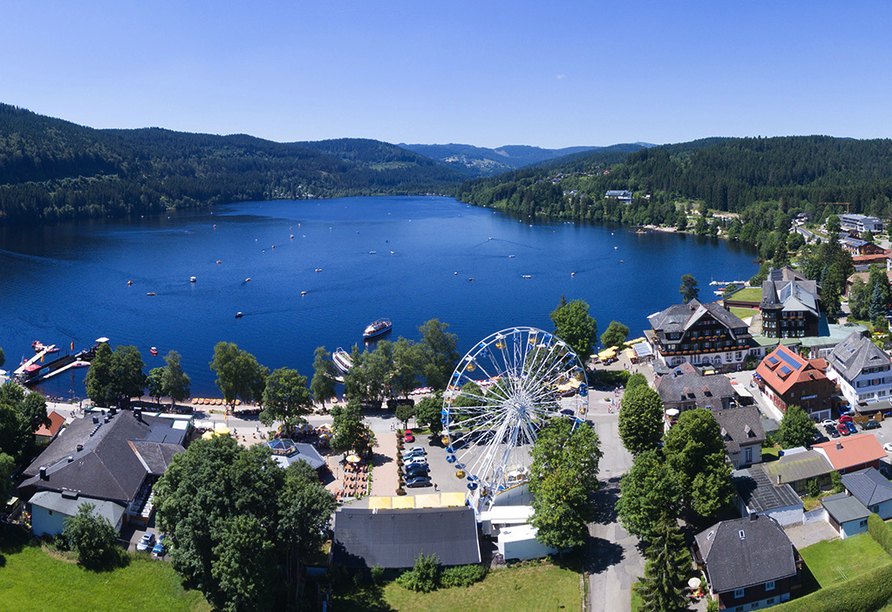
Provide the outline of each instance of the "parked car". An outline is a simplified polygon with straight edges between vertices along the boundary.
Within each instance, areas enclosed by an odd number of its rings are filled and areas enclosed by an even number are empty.
[[[838,432],[843,436],[847,436],[851,434],[851,433],[845,423],[840,423],[837,427]]]
[[[402,454],[402,458],[405,462],[405,460],[413,458],[419,458],[426,459],[426,455],[423,453],[415,451],[411,452]]]
[[[150,532],[146,532],[139,541],[136,546],[136,550],[139,552],[144,552],[148,551],[152,548],[155,543],[155,535]]]
[[[828,425],[824,425],[824,430],[829,434],[836,430],[836,424],[832,422]]]
[[[812,444],[819,444],[830,441],[829,440],[826,436],[825,436],[819,433],[816,433],[813,439]]]
[[[417,477],[427,477],[429,474],[429,469],[425,466],[414,466],[406,470],[405,475],[405,479],[411,479]]]
[[[881,428],[881,423],[872,419],[867,421],[862,424],[862,430],[870,430],[874,429]]]
[[[407,443],[411,443],[415,441],[415,439],[414,435],[410,433],[406,433],[405,435],[404,433],[404,441]]]
[[[403,464],[405,469],[406,468],[412,465],[423,465],[426,467],[428,464],[426,459],[422,457],[415,457],[404,460]]]
[[[423,487],[427,487],[432,485],[431,479],[428,477],[416,477],[406,481],[405,486],[410,488]]]
[[[825,419],[819,424],[826,428],[829,427],[833,427],[835,426],[835,422],[831,419]]]
[[[845,425],[848,430],[850,434],[856,434],[858,431],[856,425],[852,422],[846,422]]]
[[[152,555],[157,558],[163,557],[166,553],[166,546],[164,542],[166,536],[162,534],[158,538],[156,543],[152,549]]]
[[[414,446],[407,449],[405,449],[404,454],[406,453],[415,452],[419,452],[423,454],[426,454],[426,449],[420,446]]]
[[[892,453],[892,442],[888,442],[883,445],[883,449],[888,453]]]
[[[847,414],[842,414],[844,415],[840,416],[839,421],[841,423],[845,423],[852,422],[852,419],[853,420],[851,416]]]

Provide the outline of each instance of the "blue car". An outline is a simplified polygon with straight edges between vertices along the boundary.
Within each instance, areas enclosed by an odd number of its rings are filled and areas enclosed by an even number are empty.
[[[166,546],[164,542],[166,535],[160,535],[157,540],[157,542],[154,546],[152,550],[152,555],[157,558],[163,557],[166,553]]]
[[[856,426],[853,422],[849,421],[849,422],[845,423],[846,428],[848,429],[850,434],[856,434],[858,431]]]

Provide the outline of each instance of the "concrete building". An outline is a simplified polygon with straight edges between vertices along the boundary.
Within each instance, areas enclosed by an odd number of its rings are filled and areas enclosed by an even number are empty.
[[[788,406],[798,405],[810,415],[812,419],[819,421],[830,417],[837,385],[825,375],[826,363],[824,359],[807,360],[786,346],[780,345],[764,358],[757,367],[754,378],[760,390],[781,412],[785,412]]]
[[[839,386],[840,391],[851,406],[863,405],[889,398],[892,394],[892,359],[881,349],[872,343],[869,338],[857,332],[853,332],[835,348],[828,357],[827,377]]]
[[[860,233],[867,231],[874,233],[882,232],[884,229],[884,224],[878,218],[859,214],[842,214],[838,216],[840,223],[841,230],[848,230]]]

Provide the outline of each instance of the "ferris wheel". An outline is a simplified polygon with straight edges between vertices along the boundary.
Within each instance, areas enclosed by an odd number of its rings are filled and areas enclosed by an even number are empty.
[[[572,418],[574,427],[585,419],[588,403],[584,371],[575,353],[564,341],[552,334],[533,327],[514,327],[494,333],[475,345],[461,360],[452,375],[442,408],[443,441],[447,446],[447,461],[453,464],[457,477],[466,478],[470,498],[478,510],[489,509],[497,494],[527,482],[531,460],[531,450],[540,429],[556,418]]]

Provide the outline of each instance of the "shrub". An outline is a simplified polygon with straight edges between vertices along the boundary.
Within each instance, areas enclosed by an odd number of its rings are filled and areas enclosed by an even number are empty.
[[[405,572],[397,578],[397,583],[409,590],[426,593],[437,589],[439,583],[440,575],[439,558],[435,555],[426,556],[422,553],[415,557],[415,561],[413,569]]]
[[[482,580],[486,575],[487,571],[484,565],[467,565],[450,567],[443,570],[440,581],[443,586],[448,587],[467,587]]]
[[[376,583],[380,582],[383,576],[385,569],[378,565],[376,565],[371,568],[370,573],[372,581]]]
[[[837,471],[833,471],[831,474],[831,480],[834,494],[842,492],[843,486],[841,480],[841,474]]]
[[[875,513],[871,513],[868,519],[868,531],[873,539],[888,553],[892,555],[892,526],[887,524]]]
[[[706,612],[719,612],[719,605],[717,599],[710,599],[707,604]]]
[[[807,482],[807,492],[809,496],[814,497],[818,497],[821,492],[820,486],[817,479],[812,479]]]

